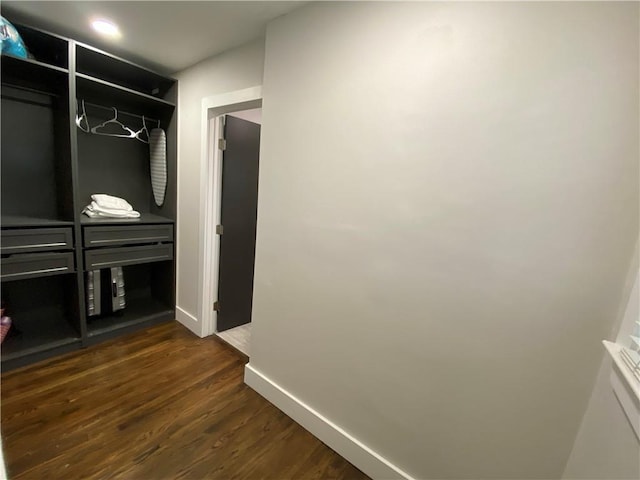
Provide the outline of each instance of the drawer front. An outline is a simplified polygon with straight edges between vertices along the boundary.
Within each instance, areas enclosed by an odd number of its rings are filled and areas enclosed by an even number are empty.
[[[173,259],[173,244],[166,244],[164,245],[155,245],[128,247],[110,248],[87,250],[84,252],[85,264],[85,270],[90,270],[113,267],[171,260]]]
[[[73,248],[73,241],[72,228],[45,228],[23,229],[3,229],[1,233],[1,243],[0,250],[2,254],[6,254],[58,250],[67,250]]]
[[[88,248],[95,247],[106,247],[131,244],[145,244],[163,242],[173,242],[173,225],[169,224],[163,225],[137,225],[115,226],[96,226],[84,227],[83,232],[83,237],[84,247]]]
[[[72,252],[66,253],[47,253],[25,254],[19,254],[9,257],[1,259],[0,270],[0,278],[4,281],[8,281],[47,276],[71,273],[75,271],[74,266],[74,257]]]

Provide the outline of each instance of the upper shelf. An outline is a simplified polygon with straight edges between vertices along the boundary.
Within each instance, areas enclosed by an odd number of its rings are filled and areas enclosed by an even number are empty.
[[[176,81],[175,79],[169,78],[120,58],[114,56],[98,49],[79,43],[76,46],[76,72],[87,76],[101,78],[113,84],[159,99],[164,98]]]
[[[107,106],[115,106],[122,109],[128,110],[132,113],[151,115],[161,119],[171,115],[175,108],[175,104],[110,82],[81,73],[76,73],[77,94],[78,98],[95,102]]]
[[[68,70],[64,68],[48,64],[32,59],[24,59],[3,54],[1,63],[2,67],[2,84],[18,85],[22,88],[28,88],[40,91],[43,93],[60,94],[65,91],[68,85]]]
[[[69,64],[68,57],[69,48],[67,40],[60,36],[23,25],[15,25],[27,49],[33,60],[53,66],[60,67],[66,70]]]

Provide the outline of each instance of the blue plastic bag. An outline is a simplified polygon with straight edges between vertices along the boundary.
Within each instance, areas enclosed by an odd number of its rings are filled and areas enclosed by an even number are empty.
[[[1,55],[9,55],[22,58],[28,58],[28,52],[21,37],[15,27],[3,17],[0,16],[0,29],[1,51]]]

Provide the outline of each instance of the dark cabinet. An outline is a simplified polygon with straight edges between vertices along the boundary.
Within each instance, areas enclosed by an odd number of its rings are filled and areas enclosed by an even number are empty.
[[[2,281],[2,299],[14,323],[13,331],[2,344],[2,368],[12,368],[103,340],[157,322],[175,319],[175,296],[174,227],[176,212],[176,131],[175,106],[178,85],[175,80],[74,40],[28,26],[16,25],[33,58],[24,59],[2,56],[1,155],[1,207],[0,277]],[[116,110],[119,120],[135,131],[144,127],[165,129],[167,141],[167,184],[165,202],[159,207],[154,201],[150,178],[149,145],[138,139],[96,135],[77,127],[76,118],[84,112],[90,127],[112,118]],[[124,198],[142,215],[138,219],[88,218],[80,213],[95,193],[105,193]],[[93,280],[116,268],[120,291],[126,300],[119,309],[89,310],[95,294]]]
[[[171,260],[173,259],[173,245],[144,245],[144,246],[110,248],[85,251],[85,265],[88,270],[107,268]]]
[[[5,229],[1,231],[0,252],[3,254],[21,253],[25,251],[44,251],[67,250],[73,249],[73,229],[70,227],[66,228],[32,228],[28,229],[22,228]]]
[[[13,255],[3,260],[0,278],[4,281],[8,281],[20,279],[42,277],[75,272],[73,253],[59,253],[38,253]]]
[[[119,245],[144,244],[163,242],[173,242],[173,225],[116,225],[118,226],[83,227],[83,245],[88,248],[97,247],[103,247]]]

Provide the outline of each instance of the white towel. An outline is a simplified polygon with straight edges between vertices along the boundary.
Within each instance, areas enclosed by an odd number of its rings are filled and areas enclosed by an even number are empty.
[[[112,208],[106,208],[101,206],[94,201],[90,205],[92,211],[102,214],[107,215],[112,215],[118,217],[134,217],[136,218],[140,216],[139,212],[132,210],[127,210]]]
[[[134,210],[109,209],[101,207],[94,201],[84,209],[82,213],[92,218],[140,218],[140,213]]]
[[[133,211],[133,207],[125,200],[121,198],[105,194],[94,194],[90,196],[94,202],[102,208],[109,209],[129,211]]]

